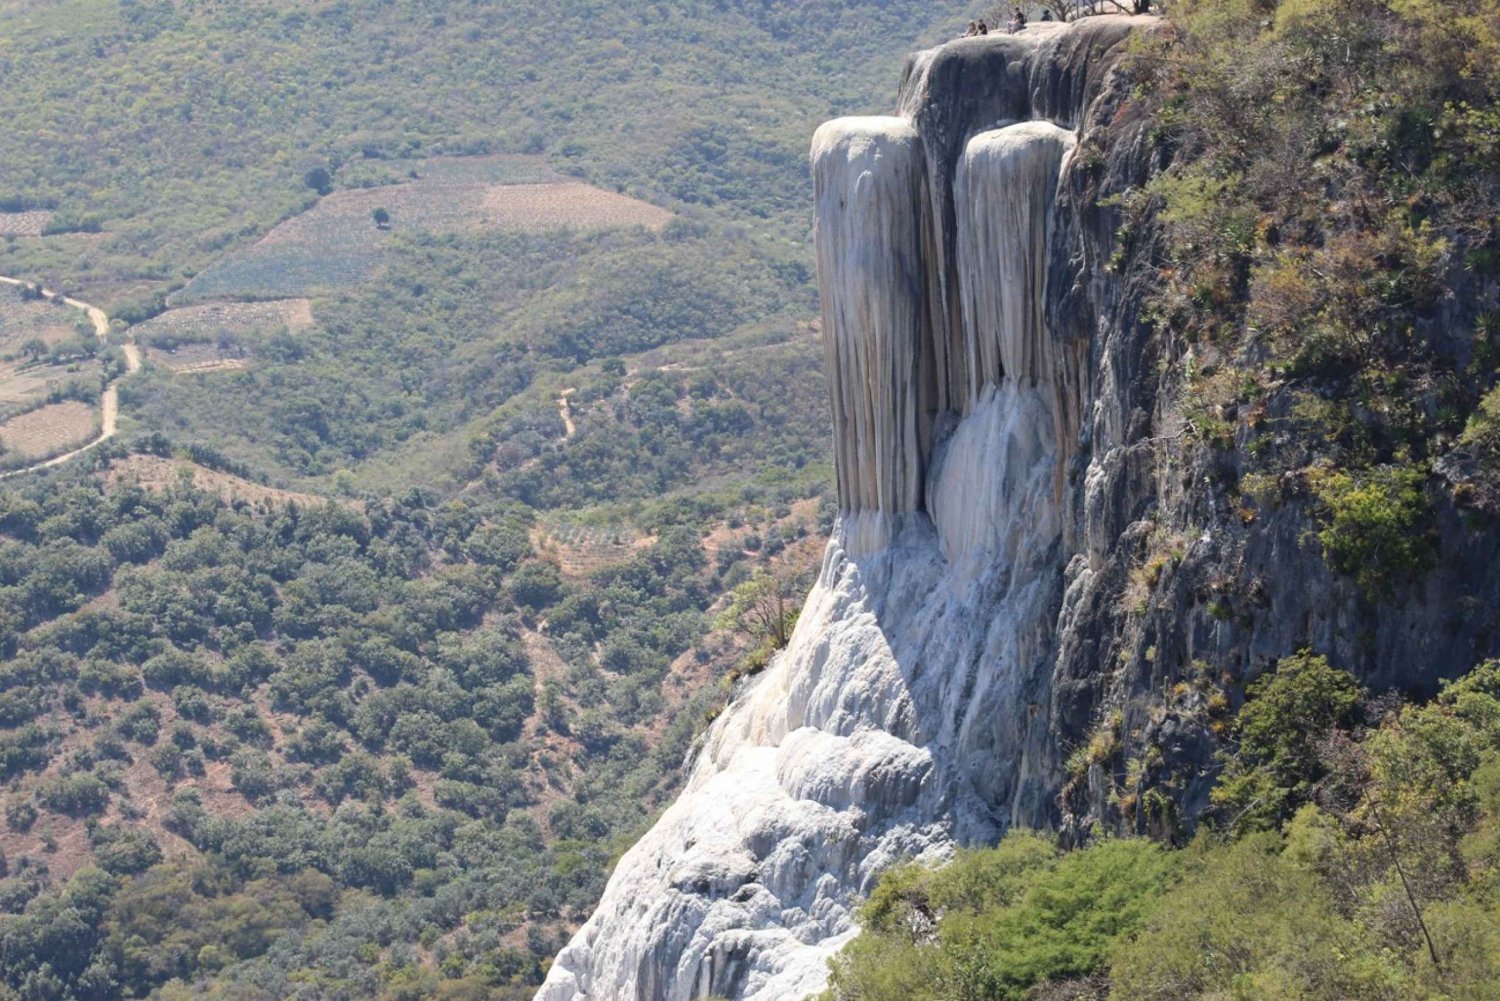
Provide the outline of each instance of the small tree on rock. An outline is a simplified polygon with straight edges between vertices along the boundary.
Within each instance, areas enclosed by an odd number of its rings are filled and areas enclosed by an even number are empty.
[[[788,642],[798,614],[805,584],[794,566],[759,569],[732,593],[730,603],[720,618],[721,625],[749,634],[760,643],[769,643],[774,650],[784,647]]]

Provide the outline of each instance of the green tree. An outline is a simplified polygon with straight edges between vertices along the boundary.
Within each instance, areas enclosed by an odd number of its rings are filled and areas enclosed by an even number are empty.
[[[755,641],[768,644],[774,649],[780,649],[787,644],[799,613],[802,598],[806,589],[805,578],[795,567],[785,565],[777,567],[760,569],[732,592],[729,604],[720,617],[721,626],[735,629],[751,636]]]
[[[332,190],[332,177],[330,171],[325,167],[319,166],[311,169],[304,175],[303,181],[305,186],[316,191],[321,195],[328,195]]]
[[[20,352],[35,362],[47,356],[50,352],[50,348],[44,339],[39,336],[32,336],[24,341],[20,347]]]
[[[1304,651],[1280,661],[1274,671],[1256,680],[1247,688],[1247,701],[1235,720],[1235,748],[1228,754],[1224,774],[1211,796],[1232,829],[1239,831],[1275,829],[1311,799],[1313,787],[1327,774],[1324,758],[1326,740],[1336,731],[1349,729],[1360,721],[1363,692],[1348,673],[1331,667],[1325,657]]]

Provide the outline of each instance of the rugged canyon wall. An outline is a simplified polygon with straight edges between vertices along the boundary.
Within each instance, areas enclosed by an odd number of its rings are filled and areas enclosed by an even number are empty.
[[[1428,687],[1498,649],[1500,632],[1456,609],[1500,607],[1496,533],[1476,537],[1452,508],[1439,509],[1443,573],[1427,574],[1398,600],[1377,608],[1331,571],[1307,539],[1313,516],[1295,501],[1253,524],[1238,516],[1224,483],[1235,457],[1192,450],[1180,428],[1184,348],[1142,318],[1159,264],[1150,225],[1123,234],[1117,196],[1138,189],[1170,160],[1147,111],[1133,100],[1127,57],[1134,38],[1169,28],[1151,17],[1096,17],[1074,25],[1036,24],[1019,35],[960,40],[911,57],[895,116],[838,119],[813,139],[818,258],[841,517],[789,647],[741,689],[703,739],[682,796],[619,864],[596,912],[557,959],[538,1000],[801,999],[824,985],[828,959],[856,932],[852,912],[882,870],[902,858],[943,859],[958,845],[992,841],[1013,824],[1060,830],[1072,838],[1097,828],[1171,835],[1189,829],[1213,782],[1215,734],[1195,695],[1169,696],[1181,679],[1206,668],[1242,680],[1301,647],[1313,647],[1375,686]],[[1126,600],[1144,564],[1166,539],[1174,555],[1151,580],[1149,601]],[[1108,753],[1079,760],[1103,727]]]

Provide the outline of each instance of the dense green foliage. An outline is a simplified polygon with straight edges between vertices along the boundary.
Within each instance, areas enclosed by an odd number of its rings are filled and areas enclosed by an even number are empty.
[[[1361,718],[1361,693],[1349,674],[1330,668],[1326,659],[1305,653],[1281,660],[1275,673],[1258,679],[1246,688],[1248,702],[1239,714],[1232,734],[1237,748],[1212,796],[1232,830],[1276,829],[1311,799],[1312,790],[1327,776],[1321,760],[1323,745],[1333,731],[1349,728]]]
[[[834,963],[828,998],[896,999],[998,999],[1022,1001],[1037,984],[1093,973],[1117,939],[1138,927],[1163,890],[1176,864],[1163,849],[1144,841],[1111,841],[1088,850],[1061,855],[1042,836],[1014,831],[996,848],[961,853],[957,860],[937,871],[913,864],[887,873],[860,915],[865,931]]]
[[[1203,832],[1188,848],[1169,852],[1144,841],[1105,840],[1063,855],[1036,834],[1013,833],[994,849],[967,852],[942,869],[900,866],[884,876],[862,911],[863,933],[834,962],[830,1000],[1054,998],[1168,1001],[1223,999],[1309,999],[1380,1001],[1421,997],[1479,1001],[1500,991],[1500,664],[1486,663],[1425,706],[1366,701],[1349,676],[1304,653],[1251,687],[1249,700],[1236,721],[1237,751],[1221,791],[1225,805],[1269,792],[1257,827],[1242,808],[1224,833]],[[1356,724],[1361,713],[1384,716],[1368,728]]]
[[[141,996],[175,978],[235,997],[369,997],[470,987],[496,997],[525,994],[572,921],[593,903],[612,857],[668,793],[713,687],[692,703],[669,676],[674,661],[704,636],[711,597],[750,571],[735,558],[709,563],[700,543],[707,522],[663,508],[653,543],[587,577],[566,577],[532,554],[533,512],[516,504],[442,500],[427,492],[307,508],[273,499],[231,503],[182,483],[155,490],[77,476],[0,497],[0,618],[5,657],[0,699],[9,875],[0,884],[0,981],[29,998]]]

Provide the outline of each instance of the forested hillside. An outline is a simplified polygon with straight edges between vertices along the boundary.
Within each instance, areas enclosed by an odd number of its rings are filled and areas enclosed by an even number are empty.
[[[795,599],[831,522],[826,417],[808,239],[806,137],[824,116],[882,107],[912,40],[952,28],[961,4],[605,4],[0,0],[0,272],[76,295],[110,313],[113,342],[135,341],[146,367],[119,384],[122,435],[69,467],[0,486],[0,751],[5,827],[0,839],[0,997],[527,998],[549,957],[593,904],[612,861],[670,798],[692,738],[725,698],[726,681],[762,663],[771,629],[741,613],[770,589]],[[53,379],[17,336],[1,349],[19,382]]]

